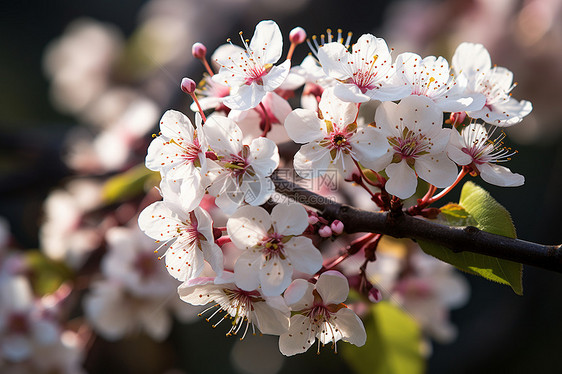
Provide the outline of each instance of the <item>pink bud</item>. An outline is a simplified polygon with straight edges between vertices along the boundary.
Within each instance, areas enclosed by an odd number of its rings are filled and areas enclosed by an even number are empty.
[[[311,226],[312,225],[316,224],[319,220],[317,216],[315,215],[311,215],[309,216],[308,217],[308,222]]]
[[[196,84],[192,79],[188,78],[183,78],[181,82],[181,90],[187,94],[191,94],[190,95],[194,93],[196,86]]]
[[[289,38],[291,42],[295,44],[299,44],[303,43],[306,39],[307,35],[305,30],[301,27],[297,27],[290,31]]]
[[[341,221],[337,220],[334,220],[330,226],[332,231],[337,235],[343,234],[342,233],[344,229],[344,225]]]
[[[332,235],[332,231],[330,227],[328,226],[322,226],[318,231],[318,233],[320,236],[325,238],[333,236]]]
[[[455,112],[450,114],[450,121],[453,126],[457,126],[461,124],[464,120],[466,117],[466,112]]]
[[[197,42],[193,44],[192,49],[192,54],[195,58],[200,59],[204,59],[206,55],[207,51],[207,49],[205,45],[199,42]]]
[[[382,294],[379,289],[375,288],[377,287],[372,287],[369,291],[368,295],[368,299],[373,303],[377,303],[381,301],[382,299]]]

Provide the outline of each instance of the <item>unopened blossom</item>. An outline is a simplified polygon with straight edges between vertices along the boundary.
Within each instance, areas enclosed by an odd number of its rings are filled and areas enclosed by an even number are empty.
[[[189,213],[179,205],[164,201],[159,201],[148,206],[140,213],[138,221],[140,229],[147,235],[157,241],[159,247],[166,250],[163,256],[169,273],[175,278],[181,281],[185,281],[196,277],[203,271],[204,261],[208,262],[217,274],[221,274],[223,267],[223,259],[222,252],[214,241],[211,217],[206,211],[198,207]]]
[[[265,203],[274,191],[274,185],[269,177],[279,165],[279,157],[277,145],[269,139],[262,137],[255,139],[248,145],[243,144],[243,133],[234,121],[225,117],[216,115],[208,118],[205,129],[209,144],[216,156],[216,161],[208,161],[210,174],[213,181],[208,188],[209,194],[216,198],[215,203],[227,214],[232,214],[236,208],[245,202],[256,206]]]
[[[238,209],[227,222],[227,228],[230,238],[237,247],[244,250],[236,262],[234,269],[236,284],[244,290],[253,290],[260,286],[264,295],[269,296],[279,295],[290,285],[294,270],[309,274],[313,274],[322,267],[322,255],[309,238],[301,236],[308,226],[308,214],[301,204],[278,204],[273,208],[271,215],[264,209],[260,207],[245,206]]]
[[[303,279],[296,279],[285,292],[284,297],[293,314],[290,320],[289,331],[280,336],[279,345],[280,351],[285,355],[290,356],[307,351],[318,338],[318,351],[321,345],[333,342],[333,350],[337,351],[336,345],[337,341],[342,340],[362,347],[366,341],[366,332],[362,322],[356,314],[343,303],[348,298],[349,288],[347,280],[342,274],[336,271],[328,271],[320,275],[315,285]]]
[[[476,110],[480,110],[485,104],[485,96],[479,93],[470,93],[466,92],[466,81],[463,77],[457,78],[451,75],[449,65],[446,59],[442,57],[428,56],[422,59],[419,55],[410,52],[400,54],[396,59],[395,65],[397,78],[400,78],[405,86],[410,88],[412,95],[426,96],[433,100],[440,109],[445,112],[456,112]]]
[[[205,192],[205,189],[210,182],[206,176],[207,165],[205,153],[208,148],[207,141],[204,134],[200,115],[196,113],[196,126],[193,126],[190,120],[180,112],[168,110],[163,116],[160,122],[161,134],[151,141],[146,159],[146,165],[148,169],[160,172],[164,179],[181,181],[181,196],[182,204],[188,211],[194,209],[200,202]]]
[[[510,92],[515,86],[513,82],[513,75],[511,71],[503,67],[492,66],[489,53],[482,44],[466,43],[461,43],[457,48],[452,60],[453,68],[457,74],[467,80],[467,93],[480,93],[485,96],[486,102],[482,109],[467,112],[472,118],[480,118],[488,123],[503,127],[513,125],[519,122],[532,111],[532,104],[527,100],[517,101],[511,97]]]
[[[504,147],[502,141],[505,136],[504,132],[494,140],[490,139],[495,129],[489,135],[485,126],[477,123],[472,123],[464,128],[460,134],[456,131],[452,131],[450,142],[447,148],[447,153],[449,157],[459,165],[470,165],[472,171],[480,174],[483,180],[491,184],[506,187],[520,186],[524,184],[524,176],[512,172],[507,168],[498,164],[510,160],[510,157],[515,153],[508,148]]]
[[[256,107],[262,100],[266,93],[275,90],[283,83],[289,72],[291,63],[287,60],[278,66],[273,66],[280,58],[282,53],[283,41],[281,32],[277,24],[273,21],[262,21],[256,27],[255,32],[249,44],[243,39],[244,49],[227,57],[218,58],[217,61],[221,66],[219,73],[213,76],[213,80],[220,84],[225,85],[231,88],[230,96],[226,97],[223,102],[228,108],[239,110],[246,110]]]
[[[235,285],[233,273],[224,272],[222,277],[212,278],[196,278],[179,286],[178,291],[181,300],[193,305],[205,305],[211,302],[216,304],[206,311],[216,309],[207,320],[211,321],[215,315],[225,313],[224,316],[217,317],[218,321],[212,326],[215,327],[228,317],[232,320],[227,336],[236,335],[245,326],[242,338],[243,339],[250,326],[256,327],[264,334],[280,335],[287,331],[289,324],[289,310],[281,296],[269,297],[264,296],[257,290],[244,290]]]
[[[450,129],[442,129],[443,113],[430,98],[423,96],[409,96],[397,104],[390,102],[385,102],[378,107],[375,117],[377,136],[384,139],[386,144],[383,156],[371,163],[364,165],[376,171],[385,170],[388,177],[385,188],[389,193],[404,199],[413,195],[416,189],[418,177],[439,188],[449,187],[455,180],[457,173],[457,167],[447,156],[445,151],[450,135]]]
[[[318,59],[327,75],[339,81],[335,88],[335,95],[345,101],[359,103],[374,100],[387,101],[400,99],[410,94],[409,89],[402,84],[398,84],[395,80],[391,56],[385,41],[370,34],[363,34],[352,47],[351,52],[341,43],[335,42],[325,44],[318,50]]]
[[[385,151],[386,139],[377,135],[373,127],[357,128],[357,118],[358,110],[356,104],[342,101],[334,94],[334,89],[330,88],[324,91],[319,106],[319,112],[303,109],[296,109],[285,119],[285,127],[290,138],[297,143],[304,144],[295,156],[294,167],[297,173],[304,178],[309,178],[312,170],[316,176],[324,174],[328,169],[334,167],[342,173],[344,177],[349,177],[356,168],[354,161],[361,163],[371,162],[382,156]]]

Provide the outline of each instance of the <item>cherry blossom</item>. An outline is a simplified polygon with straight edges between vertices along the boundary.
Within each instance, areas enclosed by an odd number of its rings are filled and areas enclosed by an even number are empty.
[[[196,113],[196,126],[194,127],[189,119],[180,112],[169,110],[163,116],[160,122],[161,134],[151,142],[146,159],[146,165],[148,169],[160,172],[162,176],[169,180],[179,180],[181,184],[181,195],[182,205],[189,211],[194,209],[200,202],[205,192],[204,188],[210,183],[206,175],[207,167],[207,160],[205,156],[208,146],[201,123],[201,116]]]
[[[470,165],[472,171],[480,174],[483,180],[491,184],[504,187],[509,187],[520,186],[524,184],[524,176],[512,172],[507,168],[496,163],[508,161],[512,155],[516,153],[503,146],[504,133],[494,140],[490,139],[495,129],[489,135],[484,125],[476,123],[472,123],[464,128],[460,134],[456,131],[452,131],[450,142],[447,148],[447,153],[449,157],[459,165]]]
[[[196,96],[197,96],[202,110],[213,110],[217,111],[228,112],[230,109],[224,105],[223,101],[230,93],[230,88],[214,81],[210,75],[205,75],[199,84],[198,87],[195,91]],[[196,113],[198,110],[197,104],[193,102],[189,108]]]
[[[274,207],[270,215],[266,210],[260,207],[245,206],[238,209],[227,222],[228,234],[235,245],[244,251],[235,264],[234,271],[236,283],[243,290],[253,290],[260,286],[264,295],[269,296],[280,295],[292,281],[293,269],[308,274],[313,274],[322,267],[322,256],[317,248],[313,244],[311,239],[302,235],[308,226],[308,215],[305,209],[299,204],[279,204]]]
[[[430,98],[423,96],[409,96],[397,104],[390,102],[383,103],[377,110],[375,119],[378,136],[384,138],[387,142],[383,156],[371,163],[364,165],[376,171],[385,170],[389,178],[385,186],[388,192],[403,199],[407,198],[413,195],[416,189],[418,176],[436,187],[443,188],[450,186],[455,180],[457,173],[457,167],[447,156],[444,152],[449,141],[450,129],[442,129],[443,113]]]
[[[287,331],[289,324],[289,310],[281,296],[269,297],[264,296],[257,290],[246,291],[239,288],[234,282],[234,275],[229,272],[224,272],[222,277],[212,278],[196,278],[179,286],[178,293],[182,300],[193,305],[205,305],[211,302],[217,303],[207,310],[208,311],[218,307],[207,320],[209,321],[217,314],[224,312],[226,313],[213,327],[218,325],[229,316],[232,320],[231,327],[226,336],[235,335],[242,329],[245,322],[246,326],[242,338],[243,339],[251,324],[253,330],[255,325],[264,334],[279,335]]]
[[[422,59],[419,55],[407,52],[399,55],[396,60],[395,64],[396,68],[396,75],[403,80],[405,86],[409,86],[412,95],[417,95],[426,96],[433,100],[442,111],[447,112],[458,112],[470,110],[479,110],[485,105],[485,97],[479,93],[465,93],[466,80],[460,78],[456,78],[450,74],[449,63],[442,57],[429,56]]]
[[[322,345],[332,342],[335,351],[337,341],[342,340],[358,346],[364,345],[366,341],[366,332],[362,323],[358,316],[343,303],[347,298],[349,291],[349,287],[346,277],[336,271],[328,271],[320,275],[315,285],[303,279],[296,279],[285,292],[284,297],[293,314],[290,320],[289,331],[280,336],[279,343],[280,352],[285,355],[290,356],[307,351],[318,338],[318,352],[322,343]]]
[[[249,44],[243,39],[245,49],[237,53],[216,60],[221,66],[219,73],[213,76],[213,80],[232,89],[229,96],[224,99],[224,104],[231,109],[246,110],[257,107],[267,92],[271,92],[280,86],[288,75],[291,63],[288,59],[280,65],[273,66],[281,57],[283,45],[282,34],[277,24],[273,21],[261,21],[256,27],[255,32]]]
[[[0,361],[4,360],[16,363],[25,361],[33,358],[35,351],[56,344],[60,336],[60,327],[52,317],[42,312],[35,302],[30,285],[27,279],[22,276],[8,276],[0,277]]]
[[[204,261],[208,262],[216,273],[221,274],[223,267],[223,259],[222,252],[214,241],[211,217],[206,211],[198,207],[191,212],[187,212],[176,204],[159,201],[148,206],[140,213],[138,221],[139,226],[144,233],[161,244],[159,248],[167,248],[164,257],[168,271],[173,277],[181,281],[185,281],[197,277],[203,271]]]
[[[315,173],[314,176],[322,175],[329,167],[336,167],[345,177],[349,177],[356,168],[354,162],[366,163],[371,162],[382,156],[385,151],[386,138],[379,137],[373,127],[357,128],[357,118],[358,110],[356,104],[342,101],[336,97],[333,87],[324,91],[319,105],[320,115],[314,111],[303,109],[297,109],[287,116],[285,127],[292,140],[298,143],[305,144],[295,156],[294,167],[298,174],[304,178],[310,178],[311,171]]]
[[[352,48],[351,53],[342,43],[334,42],[325,44],[318,50],[318,58],[326,74],[340,82],[335,88],[335,95],[344,101],[360,103],[375,100],[387,101],[400,99],[410,94],[409,88],[394,81],[394,69],[392,65],[391,56],[385,41],[370,34],[363,34]]]
[[[465,78],[468,82],[467,91],[471,93],[481,93],[487,98],[483,109],[470,111],[469,115],[474,118],[482,118],[485,122],[499,126],[510,126],[520,122],[532,109],[532,105],[528,100],[517,101],[510,96],[510,92],[515,86],[512,72],[505,68],[496,66],[492,67],[490,55],[482,44],[466,43],[461,43],[457,48],[452,59],[452,64],[456,74]]]
[[[124,285],[114,280],[107,279],[96,282],[91,286],[91,291],[84,300],[84,310],[89,322],[93,325],[95,331],[106,339],[114,341],[136,331],[140,328],[155,340],[160,341],[166,338],[172,326],[172,319],[167,308],[163,307],[168,299],[168,295],[164,294],[157,297],[141,297],[131,294]]]
[[[279,165],[279,157],[277,145],[269,139],[262,137],[255,139],[248,145],[243,144],[242,132],[236,123],[231,119],[216,115],[209,117],[205,125],[206,134],[211,148],[217,156],[215,161],[208,161],[210,174],[213,181],[207,191],[216,198],[215,203],[227,214],[231,214],[244,202],[253,205],[260,205],[266,202],[274,191],[274,186],[269,177]]]

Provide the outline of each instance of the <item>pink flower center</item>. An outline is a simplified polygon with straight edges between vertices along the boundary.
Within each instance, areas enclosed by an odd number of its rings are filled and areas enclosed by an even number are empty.
[[[173,144],[181,150],[181,154],[177,155],[183,158],[186,163],[195,163],[199,156],[202,152],[200,144],[198,139],[195,137],[192,143],[187,143],[181,138],[177,140],[171,138],[168,144]]]
[[[387,137],[389,143],[393,148],[395,152],[395,157],[400,161],[403,159],[410,160],[414,160],[418,157],[424,154],[427,154],[433,144],[429,138],[425,135],[420,133],[416,134],[405,127],[401,136],[395,137]]]
[[[268,260],[272,257],[277,256],[285,259],[284,250],[283,235],[275,233],[271,233],[268,237],[264,238],[260,245],[262,249],[262,252]]]

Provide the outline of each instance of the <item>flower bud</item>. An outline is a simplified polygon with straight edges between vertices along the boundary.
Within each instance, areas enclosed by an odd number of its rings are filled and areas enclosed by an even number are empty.
[[[317,223],[318,221],[319,223],[319,220],[317,216],[315,215],[309,215],[308,217],[308,221],[309,225],[313,225]]]
[[[466,117],[466,112],[454,112],[450,114],[450,119],[449,119],[452,126],[457,126],[461,124],[464,120]]]
[[[292,29],[289,35],[289,40],[290,38],[291,43],[298,44],[299,44],[303,43],[306,39],[307,35],[305,30],[301,27],[297,27],[293,29]]]
[[[375,288],[377,287],[373,287],[369,290],[368,295],[368,299],[373,303],[377,303],[381,301],[382,299],[382,294],[379,289]]]
[[[335,233],[334,234],[338,235],[342,234],[342,233],[344,229],[344,225],[341,221],[337,220],[334,220],[330,226],[331,230]]]
[[[189,95],[193,94],[196,88],[196,84],[192,79],[188,78],[183,78],[181,82],[181,87],[182,91]]]
[[[318,231],[318,233],[320,236],[325,238],[333,236],[332,235],[332,231],[330,227],[328,226],[322,226]]]
[[[204,59],[206,55],[207,51],[207,49],[205,45],[199,42],[197,42],[193,44],[192,49],[192,54],[195,58],[200,59]]]

